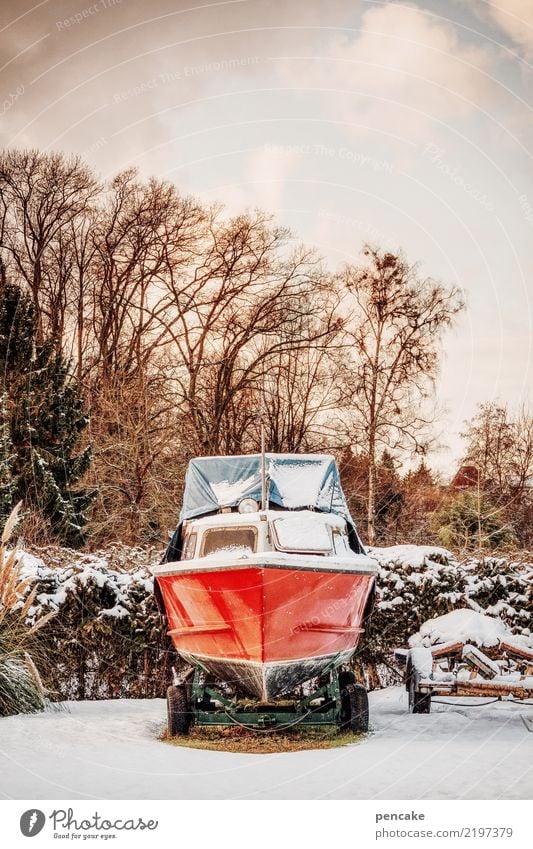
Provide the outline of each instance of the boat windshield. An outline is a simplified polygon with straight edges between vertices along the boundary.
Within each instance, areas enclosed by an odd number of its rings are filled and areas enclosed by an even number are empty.
[[[275,534],[274,540],[277,549],[282,551],[291,552],[325,554],[329,554],[333,548],[328,524],[316,516],[300,516],[296,514],[286,518],[275,519],[273,523]]]
[[[182,559],[192,559],[194,556],[196,548],[197,537],[197,533],[194,531],[189,531],[186,535],[183,547]]]
[[[257,545],[257,529],[252,526],[241,527],[210,528],[204,531],[202,546],[202,556],[206,556],[218,552],[226,552],[238,554],[255,552]]]

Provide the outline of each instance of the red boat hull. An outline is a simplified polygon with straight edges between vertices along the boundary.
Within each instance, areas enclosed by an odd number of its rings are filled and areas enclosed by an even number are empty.
[[[169,621],[169,633],[179,654],[192,663],[200,665],[215,676],[260,699],[270,699],[348,659],[357,647],[366,605],[374,580],[373,574],[278,567],[263,565],[174,573],[157,577]]]

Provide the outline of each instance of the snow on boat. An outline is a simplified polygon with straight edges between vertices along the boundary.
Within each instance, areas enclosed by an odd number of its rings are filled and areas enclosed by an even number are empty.
[[[346,663],[355,651],[372,601],[377,563],[365,554],[346,505],[335,460],[327,455],[263,455],[197,458],[189,463],[180,522],[161,565],[154,570],[158,591],[166,612],[171,637],[178,653],[189,663],[261,701],[267,701]]]

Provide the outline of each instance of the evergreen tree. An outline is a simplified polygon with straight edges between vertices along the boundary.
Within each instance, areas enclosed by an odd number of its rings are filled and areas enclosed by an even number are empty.
[[[83,528],[94,493],[76,486],[88,469],[91,461],[90,446],[75,454],[79,437],[88,423],[88,418],[83,412],[83,403],[77,384],[69,374],[69,366],[50,338],[35,346],[36,325],[32,301],[18,286],[4,283],[0,290],[0,368],[3,378],[5,401],[3,424],[4,457],[9,458],[6,468],[6,482],[12,475],[14,500],[22,499],[27,507],[35,507],[50,520],[54,534],[69,546],[83,543]],[[0,464],[2,459],[0,443]]]
[[[442,507],[435,515],[435,523],[438,535],[443,545],[450,548],[458,548],[462,550],[470,550],[495,549],[516,545],[516,538],[510,526],[506,523],[502,514],[502,510],[489,501],[485,495],[473,492],[464,492],[458,497],[446,503]]]

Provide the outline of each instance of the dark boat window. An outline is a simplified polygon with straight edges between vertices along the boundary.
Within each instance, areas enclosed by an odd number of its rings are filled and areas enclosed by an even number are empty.
[[[253,553],[256,549],[257,535],[257,530],[253,527],[227,527],[225,528],[212,528],[208,529],[204,532],[202,548],[202,556],[206,556],[215,552]]]
[[[195,553],[197,537],[197,533],[194,531],[188,533],[186,537],[183,549],[182,560],[193,559]]]

